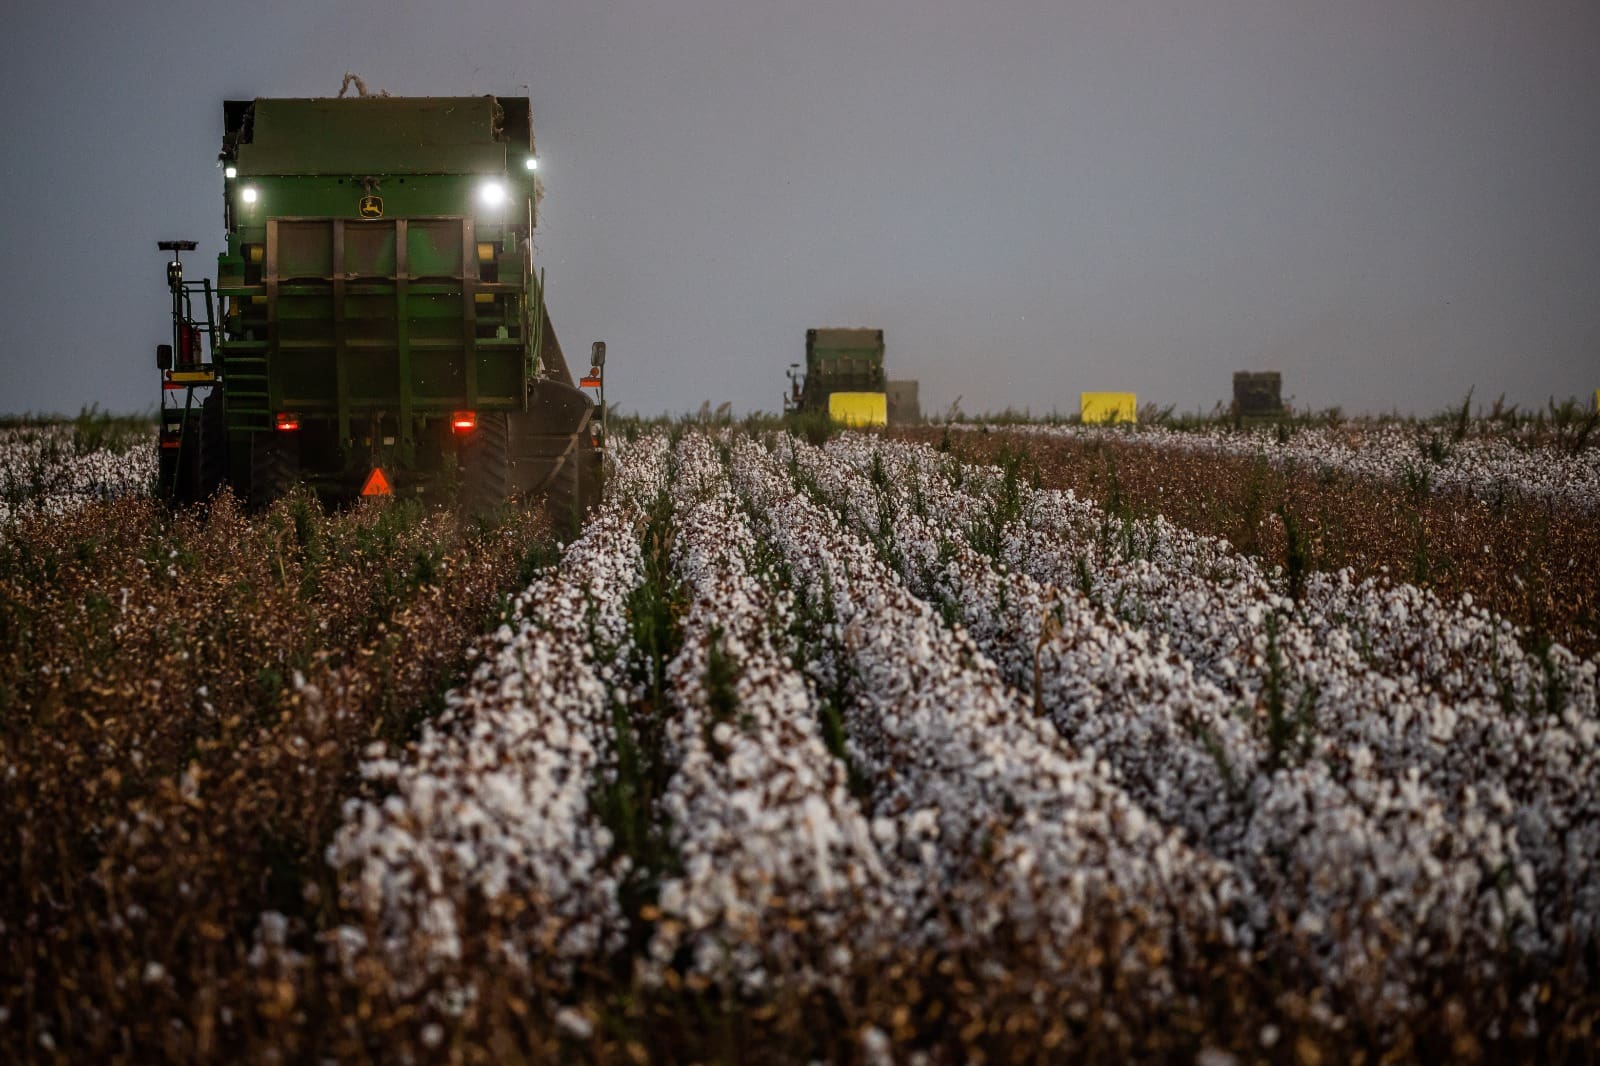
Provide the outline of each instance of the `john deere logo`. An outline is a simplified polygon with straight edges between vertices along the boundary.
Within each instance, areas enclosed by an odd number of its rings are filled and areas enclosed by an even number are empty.
[[[370,194],[362,197],[359,203],[359,213],[362,218],[375,219],[383,216],[383,199],[379,196]]]

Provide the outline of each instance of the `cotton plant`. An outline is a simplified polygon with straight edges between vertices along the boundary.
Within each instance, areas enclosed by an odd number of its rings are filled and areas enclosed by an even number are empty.
[[[1517,937],[1555,951],[1576,950],[1596,936],[1595,885],[1600,873],[1593,843],[1600,831],[1588,784],[1600,778],[1600,754],[1596,748],[1596,664],[1556,646],[1537,653],[1524,649],[1526,635],[1469,600],[1448,605],[1426,590],[1395,581],[1355,581],[1347,571],[1310,575],[1300,603],[1283,596],[1253,562],[1218,539],[1190,533],[1161,518],[1123,522],[1117,536],[1106,537],[1110,516],[1072,493],[1021,487],[1020,519],[1006,531],[1001,558],[1042,581],[1063,586],[1086,583],[1097,602],[1160,638],[1199,675],[1249,707],[1261,704],[1273,657],[1282,665],[1282,701],[1307,713],[1308,738],[1318,759],[1345,778],[1356,750],[1368,772],[1396,779],[1411,773],[1440,797],[1451,819],[1495,823],[1497,839],[1516,839],[1496,879],[1513,885],[1512,902],[1536,893],[1542,934],[1519,922]],[[926,499],[949,482],[950,460],[924,447],[884,442],[877,462],[912,464],[917,472],[900,478]],[[980,500],[996,493],[999,476],[990,469],[968,469],[962,480],[971,491],[945,493]],[[974,509],[975,503],[951,504],[939,496],[940,513]],[[1536,888],[1517,851],[1537,872]]]
[[[1256,891],[1258,922],[1270,911],[1293,918],[1300,949],[1320,963],[1319,979],[1356,997],[1379,976],[1377,1007],[1402,1013],[1429,983],[1429,961],[1441,951],[1474,953],[1493,965],[1500,945],[1513,934],[1528,943],[1532,875],[1506,827],[1507,806],[1502,798],[1468,796],[1453,806],[1454,821],[1438,816],[1446,804],[1413,774],[1356,781],[1315,760],[1268,775],[1266,744],[1238,718],[1235,698],[1204,678],[1159,635],[1106,615],[1075,589],[1054,589],[977,554],[949,524],[949,516],[963,516],[968,527],[986,511],[981,501],[949,485],[947,460],[847,436],[830,444],[827,453],[791,446],[794,466],[863,531],[889,530],[893,554],[915,588],[941,603],[958,605],[962,623],[1020,686],[1032,681],[1039,705],[1083,751],[1108,759],[1139,803],[1237,867]],[[1352,759],[1370,772],[1372,756],[1357,744]],[[1209,573],[1238,572],[1200,554]],[[985,483],[967,471],[963,483]],[[1245,643],[1259,660],[1265,649]]]
[[[832,673],[847,680],[848,755],[869,785],[873,828],[894,877],[921,892],[926,944],[944,951],[983,953],[1000,942],[1021,945],[1021,955],[1055,993],[1077,989],[1087,998],[1099,987],[1096,939],[1109,929],[1123,929],[1129,947],[1113,961],[1124,970],[1120,980],[1158,1000],[1175,988],[1171,959],[1198,944],[1240,944],[1241,880],[1227,864],[1193,851],[1139,807],[1090,760],[1078,757],[1049,724],[1040,720],[967,634],[951,629],[832,514],[795,491],[781,462],[751,443],[734,447],[735,482],[765,536],[785,560],[798,594],[832,607],[824,653]],[[1007,957],[992,951],[989,965],[1001,970]]]
[[[18,426],[0,431],[0,526],[12,519],[36,515],[60,515],[94,502],[148,494],[156,476],[156,451],[153,431],[147,446],[128,448],[99,447],[81,451],[74,443],[71,425]]]
[[[590,797],[611,762],[613,710],[631,640],[623,604],[643,570],[638,532],[644,505],[664,484],[665,440],[650,437],[620,455],[617,490],[555,566],[514,598],[508,621],[493,634],[466,684],[448,694],[445,708],[401,758],[375,750],[361,771],[388,795],[350,799],[327,858],[341,874],[341,903],[362,921],[340,930],[343,951],[374,950],[413,988],[435,974],[453,972],[487,917],[497,932],[493,951],[514,968],[560,973],[606,957],[622,945],[627,925],[617,893],[630,868]]]
[[[851,793],[847,771],[822,738],[816,696],[784,647],[793,609],[789,595],[748,564],[757,553],[756,535],[736,498],[710,438],[694,433],[680,442],[671,493],[674,506],[673,570],[688,596],[681,650],[669,667],[674,716],[667,730],[667,757],[674,770],[661,805],[682,872],[663,881],[648,962],[650,980],[659,981],[683,951],[689,953],[691,971],[739,993],[803,995],[823,986],[843,995],[849,978],[893,956],[896,939],[913,919],[878,851],[869,821]]]

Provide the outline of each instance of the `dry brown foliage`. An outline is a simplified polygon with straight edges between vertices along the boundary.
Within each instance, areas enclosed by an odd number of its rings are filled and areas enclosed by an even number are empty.
[[[518,511],[494,528],[469,528],[449,513],[389,503],[328,517],[305,498],[290,499],[254,521],[223,497],[204,516],[169,516],[151,500],[127,500],[19,525],[0,547],[0,948],[6,979],[0,991],[0,1058],[59,1055],[75,1060],[230,1057],[234,1051],[325,1047],[339,1032],[312,1012],[347,1006],[309,973],[288,982],[250,961],[263,911],[285,914],[284,943],[311,952],[313,934],[331,924],[336,888],[322,858],[362,750],[371,740],[403,740],[461,667],[474,636],[496,615],[502,593],[518,586],[543,541],[544,519]]]

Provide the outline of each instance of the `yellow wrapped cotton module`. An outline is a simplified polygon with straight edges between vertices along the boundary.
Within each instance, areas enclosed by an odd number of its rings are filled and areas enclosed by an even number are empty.
[[[851,426],[887,426],[887,398],[884,392],[834,392],[829,395],[829,414],[832,421]]]
[[[1080,409],[1081,421],[1086,424],[1095,423],[1119,422],[1136,423],[1137,402],[1135,393],[1119,392],[1082,392],[1080,396]]]

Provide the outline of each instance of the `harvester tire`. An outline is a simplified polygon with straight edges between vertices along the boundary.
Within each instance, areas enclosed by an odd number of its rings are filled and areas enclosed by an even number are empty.
[[[223,397],[219,389],[213,389],[201,406],[198,428],[198,499],[208,502],[228,477],[228,440]]]
[[[462,474],[460,501],[462,508],[470,516],[481,517],[493,514],[513,493],[511,470],[508,415],[504,412],[488,412],[479,416],[476,427],[461,444],[458,456]]]
[[[298,479],[299,469],[298,452],[280,434],[268,431],[252,434],[250,448],[250,472],[247,499],[248,509],[254,512],[264,511],[276,500],[289,492]]]
[[[545,494],[545,509],[556,531],[574,537],[581,528],[587,511],[599,505],[601,492],[602,453],[596,448],[580,446],[560,467]]]

